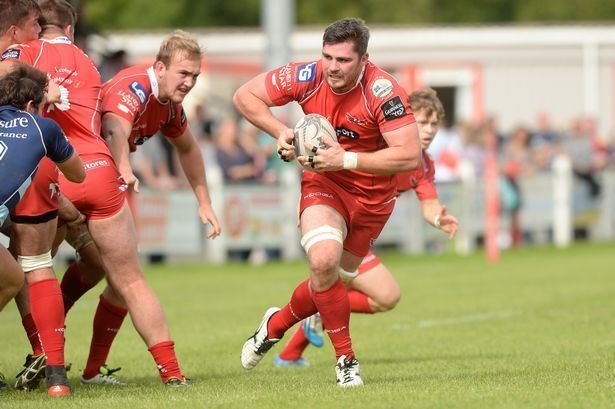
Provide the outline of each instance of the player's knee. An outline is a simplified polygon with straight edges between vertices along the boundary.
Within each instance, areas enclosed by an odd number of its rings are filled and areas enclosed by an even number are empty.
[[[382,294],[376,298],[372,298],[376,305],[377,303],[377,308],[378,312],[382,312],[389,311],[395,308],[401,298],[401,290],[397,287],[389,289],[386,293]]]
[[[389,311],[395,308],[401,298],[401,294],[402,293],[398,292],[397,293],[393,293],[389,294],[384,298],[380,304],[384,311]]]

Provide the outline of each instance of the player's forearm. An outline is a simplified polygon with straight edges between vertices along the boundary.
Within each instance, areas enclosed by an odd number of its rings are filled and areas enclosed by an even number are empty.
[[[416,154],[411,153],[404,147],[390,147],[375,152],[365,153],[357,153],[357,166],[356,170],[362,171],[367,173],[380,174],[389,174],[407,172],[418,168],[421,164],[420,151]]]
[[[288,128],[285,124],[278,120],[272,113],[268,105],[258,97],[242,87],[233,95],[233,103],[240,113],[251,123],[258,128],[277,139],[282,132]]]
[[[103,135],[118,169],[121,175],[127,172],[132,173],[132,167],[130,164],[129,156],[130,152],[129,146],[127,142],[127,135],[125,135],[119,127],[111,126],[103,130]]]
[[[439,227],[435,225],[436,216],[440,215],[442,210],[442,206],[437,199],[425,199],[420,201],[421,208],[422,214],[426,222],[430,224],[435,227]]]
[[[199,205],[211,203],[206,178],[204,162],[200,151],[195,143],[192,148],[184,151],[178,150],[178,158],[183,171],[194,193]]]

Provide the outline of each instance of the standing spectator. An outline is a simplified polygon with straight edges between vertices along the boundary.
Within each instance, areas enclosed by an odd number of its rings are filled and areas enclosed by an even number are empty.
[[[513,247],[518,247],[522,241],[522,235],[520,219],[520,211],[522,204],[522,197],[519,182],[520,177],[530,172],[532,167],[531,158],[529,148],[530,134],[525,127],[519,126],[513,132],[506,142],[503,149],[503,178],[501,187],[502,205],[503,210],[510,213],[510,234]]]
[[[588,185],[591,198],[599,197],[601,191],[601,187],[596,177],[595,173],[603,168],[606,163],[606,156],[604,152],[599,149],[598,138],[596,134],[594,121],[589,118],[578,118],[573,121],[570,131],[565,137],[562,145],[564,152],[571,158],[574,175]]]

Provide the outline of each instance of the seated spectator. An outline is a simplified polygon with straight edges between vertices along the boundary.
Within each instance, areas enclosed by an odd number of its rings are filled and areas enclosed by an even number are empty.
[[[260,169],[256,166],[254,158],[239,141],[238,131],[236,122],[231,119],[226,119],[218,127],[216,133],[216,158],[224,176],[225,181],[232,183],[257,181],[261,175]]]

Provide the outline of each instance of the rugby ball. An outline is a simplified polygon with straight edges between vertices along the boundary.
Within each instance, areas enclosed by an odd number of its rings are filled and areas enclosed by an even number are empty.
[[[295,148],[295,152],[296,156],[302,156],[311,155],[312,153],[307,151],[305,144],[308,143],[319,148],[327,149],[323,142],[324,137],[337,142],[336,131],[326,118],[318,114],[308,114],[300,119],[294,127],[294,139],[293,143]]]

